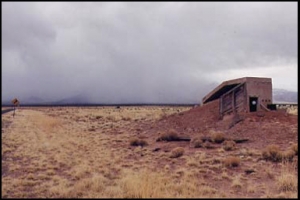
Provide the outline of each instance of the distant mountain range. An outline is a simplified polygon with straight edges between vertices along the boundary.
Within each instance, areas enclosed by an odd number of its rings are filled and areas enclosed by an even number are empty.
[[[33,96],[30,97],[26,99],[23,99],[22,102],[24,104],[36,104],[44,102],[45,104],[45,100],[41,98]]]
[[[83,95],[75,95],[77,96],[68,97],[70,98],[65,98],[61,100],[53,102],[53,104],[79,104],[90,103],[87,97]]]
[[[274,88],[273,91],[273,101],[274,103],[279,102],[296,102],[294,103],[298,102],[298,92],[290,91],[284,89],[280,89]]]
[[[20,103],[24,105],[32,104],[35,105],[44,105],[42,104],[50,105],[54,105],[75,104],[87,104],[96,103],[94,102],[90,102],[86,95],[78,94],[80,95],[77,95],[66,98],[56,101],[50,102],[43,99],[39,97],[34,96],[28,97],[30,98],[19,99]],[[285,103],[283,102],[290,103],[294,103],[298,102],[298,92],[291,91],[283,89],[279,89],[275,88],[273,90],[273,103],[280,103],[278,102]],[[2,101],[2,105],[11,105],[11,104],[10,100]],[[153,102],[153,104],[158,103],[163,103],[161,102]],[[201,102],[201,99],[199,99],[199,102]],[[103,102],[99,102],[100,105]],[[187,102],[188,105],[191,102]]]

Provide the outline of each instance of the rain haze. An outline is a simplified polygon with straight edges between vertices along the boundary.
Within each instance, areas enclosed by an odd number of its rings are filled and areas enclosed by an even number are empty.
[[[17,97],[20,101],[32,98],[41,99],[47,102],[59,101],[68,98],[77,97],[88,103],[199,103],[204,96],[217,85],[226,80],[248,76],[267,77],[272,78],[273,88],[280,88],[297,92],[298,46],[298,2],[292,2],[2,2],[2,102]]]

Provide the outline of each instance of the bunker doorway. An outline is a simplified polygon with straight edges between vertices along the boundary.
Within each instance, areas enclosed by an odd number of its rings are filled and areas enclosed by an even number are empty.
[[[250,112],[256,112],[257,110],[258,98],[256,97],[250,97],[249,100]]]

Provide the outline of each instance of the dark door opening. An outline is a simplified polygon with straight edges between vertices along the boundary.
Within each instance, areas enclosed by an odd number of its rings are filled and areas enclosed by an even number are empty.
[[[250,112],[254,112],[257,111],[257,107],[258,99],[257,97],[250,97],[249,100]]]

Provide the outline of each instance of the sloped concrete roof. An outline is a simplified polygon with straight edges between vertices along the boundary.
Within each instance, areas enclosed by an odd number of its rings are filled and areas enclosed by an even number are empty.
[[[268,78],[252,77],[251,77],[241,77],[243,78],[239,78],[226,81],[223,82],[213,90],[205,96],[202,100],[202,104],[204,104],[210,101],[217,99],[223,94],[230,90],[239,84],[244,83],[250,81],[268,81],[272,79]]]

